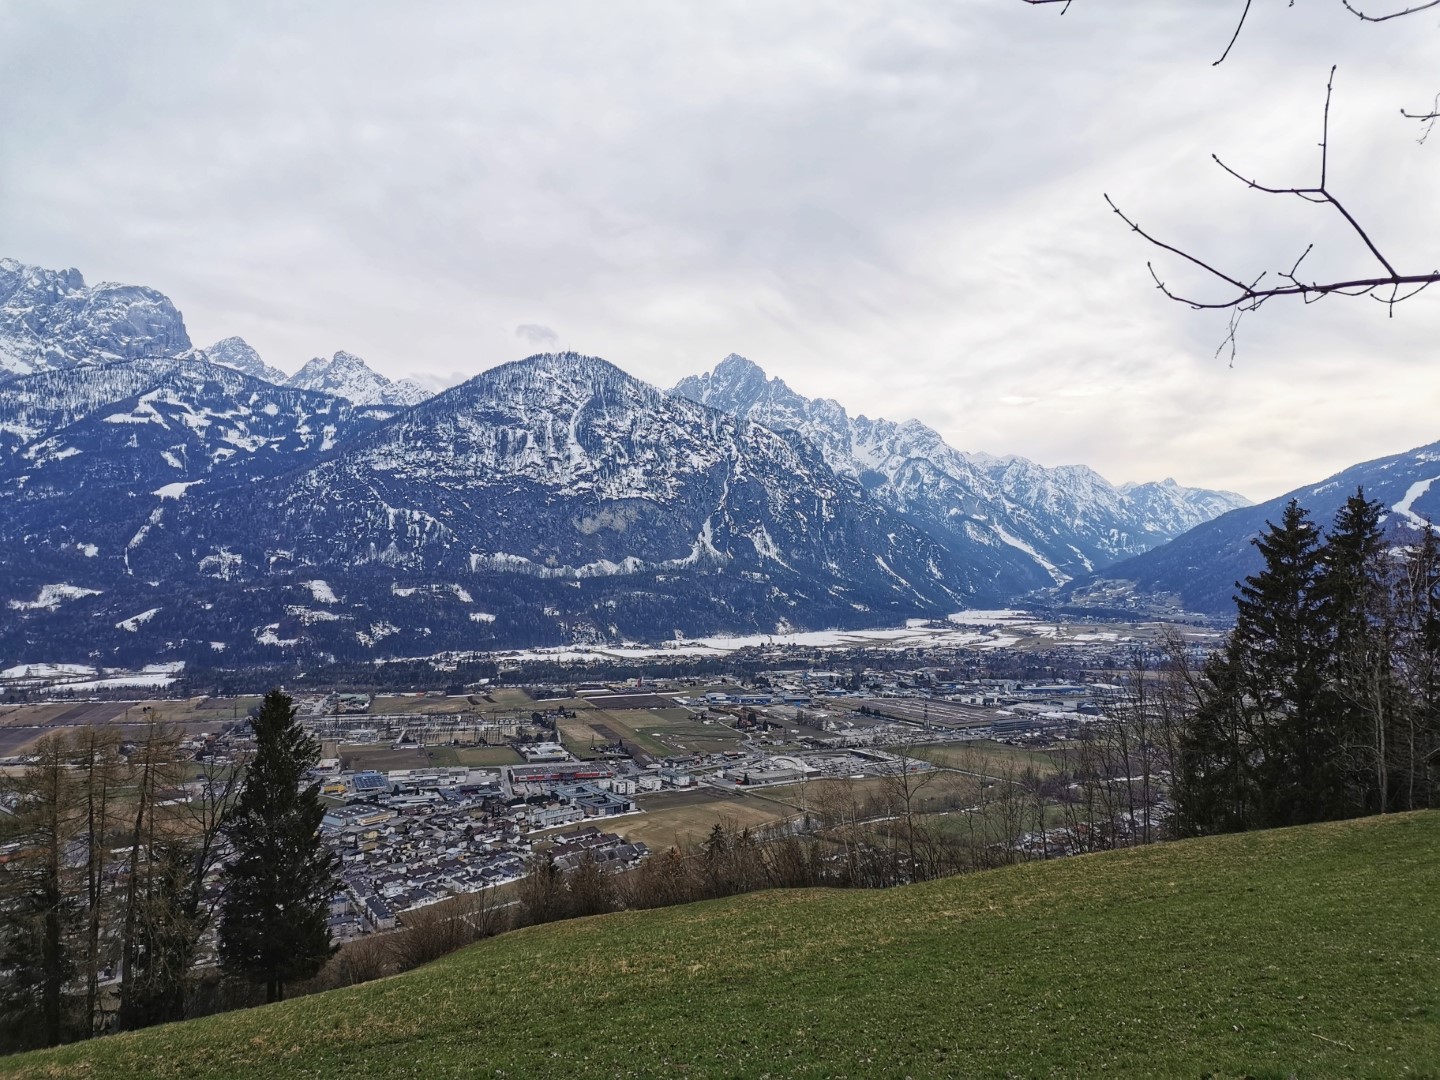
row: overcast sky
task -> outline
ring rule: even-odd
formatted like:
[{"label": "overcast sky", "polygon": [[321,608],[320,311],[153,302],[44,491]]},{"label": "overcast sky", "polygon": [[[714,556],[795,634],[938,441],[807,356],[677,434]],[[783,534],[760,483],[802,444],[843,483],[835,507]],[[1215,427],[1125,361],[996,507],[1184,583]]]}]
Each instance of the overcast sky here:
[{"label": "overcast sky", "polygon": [[[1440,291],[1388,312],[1368,299],[1274,305],[1243,324],[1236,361],[1217,355],[1226,317],[1176,306],[1155,291],[1144,266],[1153,253],[1105,208],[1105,191],[1147,228],[1245,276],[1286,268],[1312,239],[1314,273],[1371,274],[1369,254],[1319,208],[1246,191],[1208,161],[1211,151],[1270,184],[1313,184],[1328,66],[1337,62],[1329,183],[1403,272],[1440,265],[1440,135],[1423,147],[1399,107],[1426,107],[1440,88],[1440,14],[1364,26],[1333,0],[1259,0],[1229,60],[1212,68],[1233,30],[1240,0],[1075,0],[1069,12],[1004,0],[864,4],[676,3],[64,3],[0,3],[0,256],[161,289],[181,308],[197,345],[238,333],[281,369],[345,348],[386,374],[442,386],[536,351],[569,348],[602,356],[662,387],[738,351],[809,395],[834,397],[854,413],[924,420],[960,449],[1022,454],[1047,465],[1086,462],[1114,480],[1173,478],[1266,498],[1355,462],[1440,439]],[[1166,277],[1214,296],[1211,286],[1162,257]]]}]

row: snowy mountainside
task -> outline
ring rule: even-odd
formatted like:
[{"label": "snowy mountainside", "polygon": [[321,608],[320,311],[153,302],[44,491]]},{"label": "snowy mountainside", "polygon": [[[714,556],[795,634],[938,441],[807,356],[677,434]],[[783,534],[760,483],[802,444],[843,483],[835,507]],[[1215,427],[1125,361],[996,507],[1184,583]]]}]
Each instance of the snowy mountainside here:
[{"label": "snowy mountainside", "polygon": [[83,374],[67,369],[53,369],[0,381],[0,461],[54,431],[76,422],[105,406],[138,393],[156,383],[183,363],[180,358],[146,359],[112,363],[86,369]]},{"label": "snowy mountainside", "polygon": [[430,396],[427,391],[412,380],[391,381],[373,370],[360,357],[338,350],[331,358],[313,358],[291,377],[282,380],[284,384],[298,389],[311,390],[342,397],[358,405],[382,405],[405,406],[418,404]]},{"label": "snowy mountainside", "polygon": [[781,430],[795,430],[819,447],[835,471],[858,478],[881,502],[972,542],[980,536],[1021,553],[1058,584],[1164,542],[1224,510],[1247,504],[1233,493],[1184,488],[1171,482],[1117,487],[1086,466],[1041,467],[1021,457],[963,453],[947,445],[940,435],[915,419],[902,423],[850,415],[835,401],[805,398],[743,357],[730,354],[712,372],[683,379],[670,392]]},{"label": "snowy mountainside", "polygon": [[[0,460],[0,543],[10,550],[3,560],[13,585],[21,588],[68,567],[94,580],[129,574],[129,552],[172,504],[205,491],[223,499],[225,488],[267,480],[331,453],[343,441],[389,417],[387,412],[359,408],[336,397],[282,388],[198,359],[153,370],[150,378],[123,399],[72,412]],[[0,419],[7,415],[7,398],[42,376],[33,376],[0,386]],[[124,365],[119,370],[134,375],[137,365]]]},{"label": "snowy mountainside", "polygon": [[221,340],[201,350],[210,362],[234,369],[252,377],[278,385],[285,385],[289,377],[282,371],[264,362],[259,353],[241,337],[233,336]]},{"label": "snowy mountainside", "polygon": [[1068,585],[1064,595],[1076,601],[1115,607],[1131,604],[1170,603],[1190,611],[1222,615],[1234,614],[1235,583],[1259,571],[1262,562],[1251,540],[1265,530],[1267,522],[1279,522],[1284,506],[1293,498],[1310,513],[1316,523],[1327,530],[1344,501],[1360,487],[1367,498],[1380,501],[1387,509],[1385,524],[1396,545],[1414,544],[1421,531],[1440,521],[1440,443],[1434,443],[1391,456],[1357,464],[1319,483],[1299,488],[1264,503],[1233,510],[1196,527],[1166,545],[1111,566]]},{"label": "snowy mountainside", "polygon": [[50,270],[0,258],[0,379],[50,370],[103,364],[111,361],[174,356],[192,348],[182,317],[168,298],[149,288],[104,282],[90,287],[77,269]]},{"label": "snowy mountainside", "polygon": [[[855,478],[837,474],[809,442],[658,391],[595,357],[544,354],[497,368],[322,450],[300,436],[319,431],[319,404],[281,400],[286,391],[209,364],[205,383],[237,383],[222,394],[181,389],[198,367],[187,365],[168,381],[30,444],[0,483],[9,524],[0,535],[0,655],[21,660],[67,647],[119,658],[147,650],[200,660],[219,641],[227,663],[288,655],[371,656],[568,641],[870,625],[994,603],[1044,584],[1044,575],[1009,546],[978,544],[968,549],[876,501]],[[242,439],[247,460],[222,453]],[[13,542],[22,532],[34,541],[23,551]],[[240,420],[244,435],[224,434]]]}]

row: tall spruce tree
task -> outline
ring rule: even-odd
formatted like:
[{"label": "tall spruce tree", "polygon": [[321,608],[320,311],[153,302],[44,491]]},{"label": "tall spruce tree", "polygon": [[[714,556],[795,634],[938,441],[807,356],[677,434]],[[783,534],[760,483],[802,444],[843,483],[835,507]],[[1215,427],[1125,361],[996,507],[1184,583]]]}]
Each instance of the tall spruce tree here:
[{"label": "tall spruce tree", "polygon": [[1321,557],[1318,531],[1298,502],[1290,500],[1279,522],[1253,541],[1264,559],[1264,569],[1237,585],[1237,621],[1226,647],[1207,664],[1207,688],[1194,722],[1181,747],[1187,780],[1179,816],[1187,831],[1206,833],[1293,824],[1327,818],[1327,789],[1336,779],[1328,773],[1333,756],[1316,726],[1322,716],[1325,660],[1328,642],[1316,589]]},{"label": "tall spruce tree", "polygon": [[1403,710],[1402,688],[1394,671],[1397,631],[1385,538],[1381,525],[1385,507],[1357,489],[1337,514],[1324,546],[1317,589],[1320,618],[1330,634],[1323,731],[1334,760],[1329,772],[1344,778],[1327,789],[1331,801],[1326,816],[1337,817],[1390,810],[1393,731]]},{"label": "tall spruce tree", "polygon": [[1321,561],[1320,535],[1307,512],[1293,499],[1286,506],[1280,523],[1254,541],[1266,563],[1261,573],[1246,579],[1237,598],[1237,621],[1230,643],[1243,674],[1241,684],[1253,717],[1250,734],[1256,758],[1254,778],[1261,826],[1281,826],[1330,818],[1330,789],[1337,781],[1333,750],[1323,726],[1325,668],[1329,639],[1317,590]]},{"label": "tall spruce tree", "polygon": [[267,1002],[283,1000],[287,983],[315,975],[333,952],[327,921],[329,900],[338,886],[335,857],[322,844],[319,829],[323,813],[318,784],[302,785],[307,771],[319,760],[319,746],[297,723],[291,698],[280,690],[270,691],[252,723],[256,747],[226,833],[234,853],[224,872],[224,897],[219,927],[221,964],[227,972],[265,986]]}]

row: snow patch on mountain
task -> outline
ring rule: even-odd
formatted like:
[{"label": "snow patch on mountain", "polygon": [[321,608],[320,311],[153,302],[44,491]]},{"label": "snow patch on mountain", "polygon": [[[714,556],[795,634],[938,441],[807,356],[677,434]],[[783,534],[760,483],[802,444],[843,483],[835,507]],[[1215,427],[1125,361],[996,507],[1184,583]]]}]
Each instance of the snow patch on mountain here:
[{"label": "snow patch on mountain", "polygon": [[120,629],[133,633],[137,633],[142,625],[148,622],[163,609],[159,607],[155,607],[141,612],[136,615],[118,622],[114,624],[116,629]]},{"label": "snow patch on mountain", "polygon": [[30,601],[11,600],[8,605],[11,609],[24,611],[43,610],[55,610],[62,602],[90,596],[101,595],[101,590],[91,589],[64,583],[43,585],[36,600]]},{"label": "snow patch on mountain", "polygon": [[1418,529],[1429,529],[1440,531],[1440,527],[1413,511],[1414,504],[1430,490],[1431,486],[1439,477],[1433,477],[1417,481],[1410,485],[1402,499],[1392,507],[1393,512],[1402,517],[1410,527]]},{"label": "snow patch on mountain", "polygon": [[183,497],[189,488],[206,482],[202,479],[191,481],[175,482],[165,485],[150,493],[162,499],[172,499],[177,500]]}]

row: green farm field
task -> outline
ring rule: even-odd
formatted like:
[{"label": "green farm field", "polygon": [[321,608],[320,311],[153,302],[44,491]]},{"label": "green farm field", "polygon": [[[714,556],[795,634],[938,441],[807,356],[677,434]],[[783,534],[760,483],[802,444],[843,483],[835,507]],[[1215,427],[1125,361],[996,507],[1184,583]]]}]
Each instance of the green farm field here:
[{"label": "green farm field", "polygon": [[576,717],[560,721],[558,727],[562,742],[571,752],[583,757],[591,756],[591,744],[608,742],[607,732],[612,732],[626,742],[657,758],[682,754],[722,752],[738,748],[742,739],[734,730],[718,722],[706,724],[696,719],[688,710],[680,708],[607,710],[594,707],[576,710]]},{"label": "green farm field", "polygon": [[990,740],[968,740],[954,743],[925,745],[904,752],[909,756],[925,760],[946,768],[977,772],[998,772],[1007,768],[1019,772],[1031,766],[1041,775],[1048,775],[1057,771],[1062,753],[1056,750],[1040,750],[1011,745]]},{"label": "green farm field", "polygon": [[886,891],[775,891],[660,910],[629,912],[526,929],[484,942],[413,972],[359,987],[9,1059],[3,1071],[15,1078],[254,1077],[692,1076],[881,1077],[1006,1076],[1435,1077],[1440,1068],[1440,812],[1428,812],[1181,842],[998,870]]},{"label": "green farm field", "polygon": [[511,765],[524,763],[521,755],[509,746],[485,746],[481,747],[428,747],[431,764],[439,766],[458,766],[475,767]]}]

